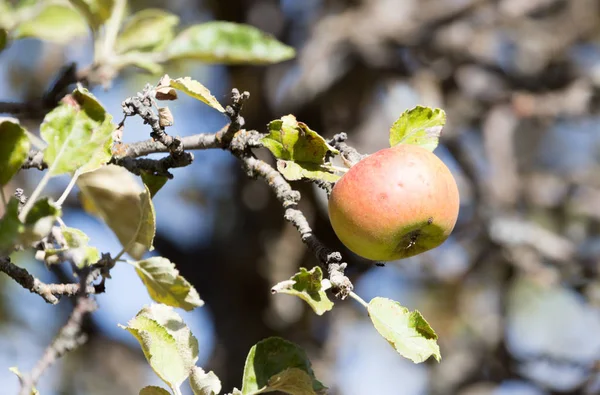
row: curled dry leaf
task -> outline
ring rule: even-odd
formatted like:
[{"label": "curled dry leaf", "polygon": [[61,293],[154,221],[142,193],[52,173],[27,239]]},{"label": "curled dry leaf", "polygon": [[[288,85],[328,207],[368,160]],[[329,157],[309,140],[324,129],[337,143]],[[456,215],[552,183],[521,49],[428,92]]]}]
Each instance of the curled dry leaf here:
[{"label": "curled dry leaf", "polygon": [[155,96],[157,100],[176,100],[178,97],[177,92],[174,88],[170,86],[171,79],[166,73],[160,80],[155,90]]},{"label": "curled dry leaf", "polygon": [[173,116],[169,108],[167,107],[160,107],[158,110],[159,119],[159,123],[161,127],[165,127],[172,126],[174,122]]}]

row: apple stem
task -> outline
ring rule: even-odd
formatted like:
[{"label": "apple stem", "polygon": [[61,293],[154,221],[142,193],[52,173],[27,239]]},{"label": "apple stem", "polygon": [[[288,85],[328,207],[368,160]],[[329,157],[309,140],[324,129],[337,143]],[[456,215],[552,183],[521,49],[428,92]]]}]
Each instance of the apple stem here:
[{"label": "apple stem", "polygon": [[353,298],[353,299],[357,301],[366,308],[368,309],[368,303],[355,293],[351,291],[349,294],[349,296]]},{"label": "apple stem", "polygon": [[349,169],[347,168],[337,166],[333,165],[329,165],[329,167],[333,170],[344,173],[347,173]]}]

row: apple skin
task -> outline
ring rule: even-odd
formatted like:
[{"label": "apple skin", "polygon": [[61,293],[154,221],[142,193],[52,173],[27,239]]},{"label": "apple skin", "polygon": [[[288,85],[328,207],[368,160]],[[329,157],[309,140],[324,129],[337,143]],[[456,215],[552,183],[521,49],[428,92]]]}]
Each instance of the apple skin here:
[{"label": "apple skin", "polygon": [[361,257],[375,261],[389,261],[411,257],[439,246],[447,239],[456,224],[460,203],[459,192],[454,178],[447,166],[433,153],[419,146],[404,144],[400,144],[373,153],[352,166],[347,173],[336,182],[329,199],[328,206],[329,218],[335,233],[343,244],[350,250]]}]

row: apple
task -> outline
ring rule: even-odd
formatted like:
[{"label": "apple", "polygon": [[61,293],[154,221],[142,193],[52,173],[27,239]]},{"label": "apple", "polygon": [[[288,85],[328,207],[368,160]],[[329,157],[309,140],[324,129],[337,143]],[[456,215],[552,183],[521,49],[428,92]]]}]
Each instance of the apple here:
[{"label": "apple", "polygon": [[329,217],[334,231],[342,243],[350,250],[361,257],[375,261],[387,261],[408,258],[432,249],[440,245],[448,238],[456,223],[460,206],[459,192],[454,178],[447,166],[433,153],[417,145],[399,144],[389,148],[380,150],[366,157],[351,167],[336,183],[331,193],[328,204]]}]

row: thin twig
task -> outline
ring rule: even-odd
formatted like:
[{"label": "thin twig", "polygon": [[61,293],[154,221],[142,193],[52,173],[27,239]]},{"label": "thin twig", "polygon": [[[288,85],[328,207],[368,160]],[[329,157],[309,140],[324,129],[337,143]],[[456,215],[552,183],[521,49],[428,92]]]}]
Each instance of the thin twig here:
[{"label": "thin twig", "polygon": [[187,166],[192,163],[194,157],[192,153],[186,152],[181,155],[175,156],[171,155],[157,160],[153,159],[143,158],[135,159],[130,157],[118,158],[120,159],[113,158],[109,163],[124,167],[133,174],[140,175],[145,171],[155,175],[168,177],[169,179],[173,179],[173,174],[169,172],[169,169]]},{"label": "thin twig", "polygon": [[21,169],[35,168],[39,170],[43,170],[48,168],[48,164],[44,162],[44,155],[43,151],[31,150],[28,155],[28,157],[24,163],[22,164]]},{"label": "thin twig", "polygon": [[240,93],[235,87],[232,91],[232,104],[226,107],[226,113],[231,121],[224,133],[220,134],[217,134],[217,139],[222,142],[224,146],[228,146],[233,139],[234,135],[244,126],[245,122],[244,118],[240,115],[244,102],[249,99],[250,95],[249,92]]},{"label": "thin twig", "polygon": [[45,115],[49,110],[53,109],[64,95],[65,89],[70,85],[77,82],[77,75],[75,62],[61,68],[61,69],[52,87],[40,98],[21,103],[19,102],[0,102],[0,113],[9,113],[24,117],[36,117]]},{"label": "thin twig", "polygon": [[333,138],[327,142],[340,151],[340,155],[345,164],[350,167],[357,163],[364,158],[368,155],[360,154],[357,150],[352,147],[348,146],[345,142],[348,138],[346,133],[342,132],[333,136]]},{"label": "thin twig", "polygon": [[[225,109],[231,122],[215,134],[199,134],[182,138],[174,138],[166,134],[152,108],[151,87],[147,86],[144,91],[133,97],[126,99],[122,104],[125,116],[139,115],[152,129],[152,139],[130,144],[121,144],[113,149],[113,157],[111,163],[123,166],[135,174],[140,174],[143,170],[170,177],[169,168],[189,165],[193,157],[186,150],[217,148],[228,150],[241,161],[249,177],[262,177],[273,190],[285,209],[284,218],[297,228],[303,241],[316,256],[329,274],[329,278],[339,297],[344,298],[352,291],[353,285],[344,273],[346,266],[340,253],[327,248],[314,234],[302,212],[297,209],[300,193],[292,189],[290,185],[280,173],[267,163],[256,158],[251,152],[251,148],[261,147],[261,135],[258,131],[241,129],[245,122],[240,113],[244,102],[250,97],[247,92],[240,94],[236,88],[232,92],[232,104]],[[352,148],[345,145],[346,135],[342,133],[335,137],[329,142],[348,157],[354,160],[365,157]],[[170,152],[170,156],[158,160],[146,159],[136,159],[142,156],[160,152]],[[316,181],[316,184],[330,193],[333,183]],[[114,260],[120,259],[126,249],[124,249]]]},{"label": "thin twig", "polygon": [[[69,284],[48,284],[41,281],[32,275],[25,269],[18,266],[12,263],[9,257],[0,257],[0,271],[5,273],[12,278],[24,288],[31,292],[39,295],[48,303],[53,304],[57,304],[59,300],[58,296],[74,296],[80,289],[80,284],[75,283]],[[95,286],[90,283],[85,287],[86,293],[91,294],[99,293]],[[100,272],[94,274],[96,275]]]},{"label": "thin twig", "polygon": [[44,372],[61,357],[66,353],[75,349],[83,344],[87,341],[87,336],[81,332],[82,325],[85,315],[94,311],[98,308],[95,301],[87,296],[86,292],[80,290],[85,289],[94,270],[88,267],[81,270],[79,289],[75,306],[66,324],[62,327],[54,340],[45,351],[32,370],[30,374],[23,376],[19,395],[30,395],[32,389],[37,383]]}]

